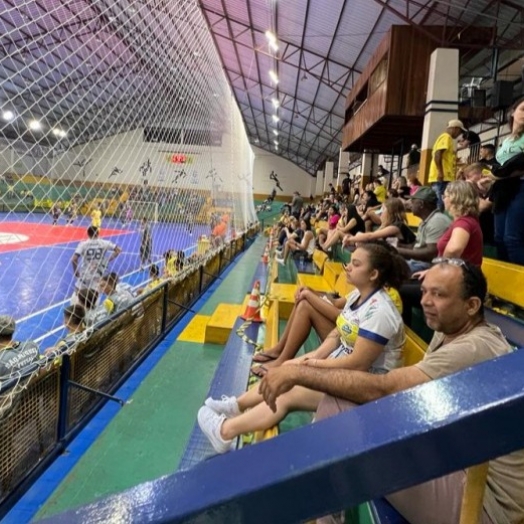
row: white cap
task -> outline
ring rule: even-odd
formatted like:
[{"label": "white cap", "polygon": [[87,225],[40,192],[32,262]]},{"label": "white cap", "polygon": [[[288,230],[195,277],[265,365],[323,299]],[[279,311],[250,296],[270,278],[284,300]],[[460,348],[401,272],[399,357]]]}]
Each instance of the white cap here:
[{"label": "white cap", "polygon": [[452,128],[454,127],[459,128],[464,131],[467,131],[462,122],[463,121],[461,121],[457,119],[454,119],[449,121],[447,126],[448,128]]}]

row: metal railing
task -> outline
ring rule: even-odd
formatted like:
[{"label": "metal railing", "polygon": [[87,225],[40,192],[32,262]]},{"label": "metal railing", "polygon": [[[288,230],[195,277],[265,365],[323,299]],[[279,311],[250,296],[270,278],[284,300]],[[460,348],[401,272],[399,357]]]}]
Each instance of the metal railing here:
[{"label": "metal railing", "polygon": [[65,352],[58,358],[45,359],[24,371],[24,375],[3,382],[0,386],[0,434],[2,445],[0,449],[0,520],[35,479],[66,446],[108,399],[118,400],[112,395],[202,294],[249,244],[256,237],[257,229],[253,229],[206,255],[202,262],[185,270],[174,279],[167,281],[138,299],[131,306],[97,326],[86,340]]}]

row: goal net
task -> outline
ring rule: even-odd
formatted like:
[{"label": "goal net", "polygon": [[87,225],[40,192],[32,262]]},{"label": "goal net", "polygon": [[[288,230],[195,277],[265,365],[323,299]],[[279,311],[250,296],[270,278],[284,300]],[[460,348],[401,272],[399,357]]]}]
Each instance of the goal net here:
[{"label": "goal net", "polygon": [[160,204],[157,202],[128,201],[121,205],[121,218],[124,223],[129,223],[135,220],[141,220],[145,219],[150,222],[159,222],[159,210]]}]

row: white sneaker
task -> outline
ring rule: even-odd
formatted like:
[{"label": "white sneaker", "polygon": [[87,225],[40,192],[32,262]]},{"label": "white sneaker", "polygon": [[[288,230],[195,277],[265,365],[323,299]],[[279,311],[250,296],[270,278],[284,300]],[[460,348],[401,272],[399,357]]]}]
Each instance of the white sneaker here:
[{"label": "white sneaker", "polygon": [[200,428],[209,441],[216,452],[222,454],[231,450],[232,440],[227,441],[222,438],[220,434],[220,429],[223,423],[226,419],[225,415],[220,415],[216,413],[210,408],[204,405],[198,412],[197,418]]},{"label": "white sneaker", "polygon": [[237,416],[241,414],[237,401],[236,397],[230,396],[222,395],[221,400],[217,400],[210,397],[205,400],[204,404],[218,414],[222,414],[229,418]]}]

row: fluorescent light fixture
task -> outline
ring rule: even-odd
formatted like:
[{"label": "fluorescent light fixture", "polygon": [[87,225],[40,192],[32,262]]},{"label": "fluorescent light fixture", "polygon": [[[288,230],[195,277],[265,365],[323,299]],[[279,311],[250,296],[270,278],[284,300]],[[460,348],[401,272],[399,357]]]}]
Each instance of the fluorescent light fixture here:
[{"label": "fluorescent light fixture", "polygon": [[58,128],[53,128],[52,132],[53,134],[53,135],[63,138],[67,135],[67,132]]},{"label": "fluorescent light fixture", "polygon": [[276,84],[279,82],[278,77],[275,71],[271,70],[269,71],[269,75],[272,81]]},{"label": "fluorescent light fixture", "polygon": [[274,33],[273,33],[269,30],[268,29],[265,33],[266,39],[267,37],[268,42],[276,42],[276,37]]},{"label": "fluorescent light fixture", "polygon": [[6,110],[2,112],[2,119],[6,121],[11,121],[13,120],[15,115],[14,114],[13,112],[9,110]]},{"label": "fluorescent light fixture", "polygon": [[61,138],[65,138],[67,136],[67,132],[64,130],[60,130],[59,135]]},{"label": "fluorescent light fixture", "polygon": [[57,128],[53,128],[52,131],[53,135],[58,136],[60,135],[61,130]]},{"label": "fluorescent light fixture", "polygon": [[273,134],[277,136],[279,135],[279,134],[278,130],[273,130]]},{"label": "fluorescent light fixture", "polygon": [[278,44],[275,42],[269,42],[269,46],[272,51],[276,53],[277,52],[279,48],[278,49]]},{"label": "fluorescent light fixture", "polygon": [[274,143],[278,148],[279,142],[275,140]]},{"label": "fluorescent light fixture", "polygon": [[280,105],[280,103],[278,99],[274,98],[273,97],[272,102],[273,106],[276,108],[278,108]]},{"label": "fluorescent light fixture", "polygon": [[31,120],[29,123],[29,128],[34,131],[36,131],[41,130],[42,126],[42,124],[37,120]]},{"label": "fluorescent light fixture", "polygon": [[278,122],[280,120],[278,116],[276,115],[272,115],[272,118],[274,122]]}]

